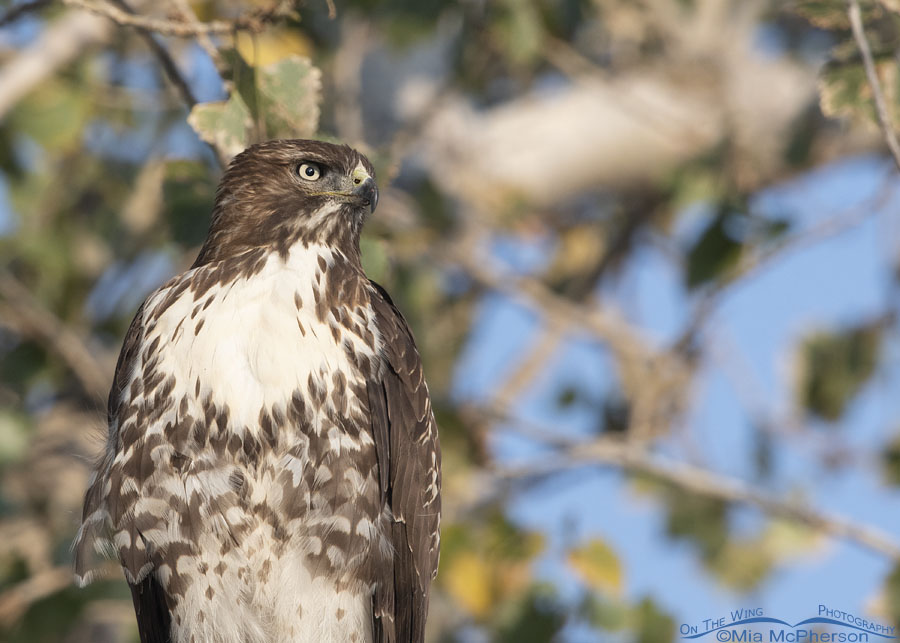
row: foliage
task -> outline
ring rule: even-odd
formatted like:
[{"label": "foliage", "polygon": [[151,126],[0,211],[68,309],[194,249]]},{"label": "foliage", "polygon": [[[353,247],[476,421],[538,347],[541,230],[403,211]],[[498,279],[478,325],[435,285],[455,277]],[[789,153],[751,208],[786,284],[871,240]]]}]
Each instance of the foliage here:
[{"label": "foliage", "polygon": [[[417,336],[442,434],[445,507],[441,566],[431,610],[429,640],[545,641],[584,638],[666,642],[678,638],[680,589],[663,577],[650,592],[635,589],[633,567],[679,556],[709,592],[752,598],[836,536],[866,547],[865,539],[794,512],[788,490],[816,502],[818,480],[833,473],[835,453],[823,453],[815,427],[852,425],[854,403],[888,371],[898,333],[891,308],[833,319],[815,308],[801,327],[823,329],[796,335],[774,357],[794,356],[794,382],[776,382],[778,400],[754,387],[753,347],[722,348],[732,328],[719,326],[723,300],[767,270],[778,275],[779,258],[854,227],[811,225],[790,208],[767,210],[759,195],[833,161],[881,150],[871,90],[842,0],[703,0],[656,2],[621,0],[505,0],[489,3],[335,0],[337,17],[330,19],[328,3],[308,3],[238,34],[215,35],[213,61],[198,37],[156,37],[200,101],[186,106],[144,38],[121,24],[84,43],[6,109],[3,72],[0,83],[0,639],[12,641],[134,641],[129,591],[116,575],[83,591],[46,580],[70,564],[68,551],[102,420],[106,385],[123,335],[142,297],[191,261],[206,232],[222,160],[253,142],[278,137],[316,137],[343,141],[362,148],[377,165],[383,199],[361,242],[366,271],[389,290]],[[900,124],[900,3],[861,2],[866,30],[892,118]],[[33,14],[0,26],[0,72],[16,69],[27,49],[75,8],[38,6]],[[722,460],[710,436],[692,428],[723,371],[737,374],[727,422],[715,429],[751,447]],[[583,478],[563,473],[610,466],[626,481],[618,498],[583,497],[569,524],[544,519]],[[607,504],[635,502],[650,504],[655,538],[617,538],[641,527],[607,520]],[[885,576],[879,617],[900,624],[900,568],[876,547]],[[212,1],[190,4],[204,22],[265,13],[267,4]],[[900,483],[900,441],[892,432],[875,449],[888,493]],[[817,474],[785,490],[782,457],[796,446]],[[733,478],[776,496],[781,512],[750,511]],[[143,4],[145,14],[184,26],[174,6]],[[677,456],[669,469],[646,466],[660,452]],[[790,309],[794,303],[772,299],[756,310]],[[803,200],[832,208],[810,187]],[[645,559],[629,548],[653,539]]]},{"label": "foliage", "polygon": [[807,338],[802,347],[802,374],[800,380],[799,394],[804,405],[810,412],[832,422],[842,417],[847,405],[875,371],[883,327],[881,323],[867,323],[857,327],[847,329],[841,332],[818,332]]}]

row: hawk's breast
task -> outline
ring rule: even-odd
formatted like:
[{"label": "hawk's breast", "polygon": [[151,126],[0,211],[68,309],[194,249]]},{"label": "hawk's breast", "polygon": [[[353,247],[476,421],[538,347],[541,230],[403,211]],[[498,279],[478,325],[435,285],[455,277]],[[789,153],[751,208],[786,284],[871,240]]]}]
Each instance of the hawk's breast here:
[{"label": "hawk's breast", "polygon": [[261,408],[282,405],[299,390],[318,398],[344,395],[341,390],[334,391],[336,382],[368,375],[360,372],[360,366],[373,365],[379,350],[375,321],[364,301],[353,306],[338,299],[342,285],[330,274],[330,268],[342,259],[326,247],[297,245],[285,259],[273,252],[268,255],[256,273],[211,286],[203,291],[205,266],[194,270],[189,288],[178,298],[162,309],[168,293],[163,291],[147,304],[147,314],[154,326],[146,338],[150,343],[157,336],[172,343],[160,362],[161,370],[174,374],[184,392],[228,406],[235,429],[254,429]]},{"label": "hawk's breast", "polygon": [[[381,363],[380,342],[364,279],[341,254],[324,247],[297,245],[286,254],[249,255],[241,267],[208,265],[193,269],[149,299],[144,308],[144,349],[132,376],[133,404],[153,403],[158,417],[143,429],[154,448],[123,452],[124,469],[141,468],[149,455],[155,474],[137,483],[142,490],[133,512],[167,497],[170,515],[165,524],[148,525],[157,570],[172,595],[185,604],[221,591],[252,597],[253,606],[280,636],[326,640],[337,611],[348,616],[339,630],[368,637],[373,569],[391,553],[386,536],[389,513],[382,507],[365,384]],[[185,627],[203,627],[196,620]],[[157,400],[162,387],[166,401]]]}]

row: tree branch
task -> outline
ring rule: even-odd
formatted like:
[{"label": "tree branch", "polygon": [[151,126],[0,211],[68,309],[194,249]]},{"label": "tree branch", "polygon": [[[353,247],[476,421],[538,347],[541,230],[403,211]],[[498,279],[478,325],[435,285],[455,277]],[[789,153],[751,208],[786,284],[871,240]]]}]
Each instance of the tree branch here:
[{"label": "tree branch", "polygon": [[101,0],[61,0],[66,6],[85,10],[106,17],[120,25],[148,30],[163,35],[186,38],[192,38],[202,35],[222,35],[244,30],[258,33],[269,23],[295,14],[293,3],[279,2],[267,9],[250,13],[232,20],[216,20],[204,23],[200,22],[192,23],[154,18],[130,13]]},{"label": "tree branch", "polygon": [[[189,112],[198,102],[185,77],[181,73],[166,47],[159,41],[153,31],[144,27],[134,27],[145,41],[158,60],[167,77],[176,89]],[[215,145],[208,143],[222,169],[227,167],[228,161],[227,155]],[[130,15],[137,15],[125,0],[108,0]],[[198,41],[206,42],[210,46],[214,48],[208,34],[202,33],[197,35]],[[190,24],[199,24],[192,12],[188,15],[183,13],[188,20]],[[214,61],[220,74],[224,71],[219,67],[220,58],[216,57]]]},{"label": "tree branch", "polygon": [[75,376],[84,392],[98,402],[106,397],[111,379],[107,368],[90,350],[83,339],[74,332],[52,313],[32,297],[25,286],[9,273],[1,273],[0,278],[0,297],[10,305],[0,308],[0,319],[11,327],[16,333],[30,338],[43,346],[63,362]]},{"label": "tree branch", "polygon": [[111,31],[110,25],[105,21],[92,15],[70,12],[45,27],[40,36],[5,63],[0,72],[0,120],[25,96],[59,68],[67,64],[84,50],[88,46],[106,40]]},{"label": "tree branch", "polygon": [[470,278],[482,285],[502,293],[518,301],[523,301],[544,313],[552,324],[564,327],[578,325],[592,332],[607,342],[612,351],[632,357],[644,357],[647,353],[646,343],[621,319],[614,313],[600,309],[587,309],[556,294],[534,278],[512,274],[498,266],[482,253],[474,253],[468,240],[464,243],[451,245],[447,253],[447,259],[463,268]]},{"label": "tree branch", "polygon": [[[156,38],[151,30],[143,27],[136,27],[138,32],[146,42],[159,61],[166,75],[172,83],[189,109],[195,105],[197,101],[185,78],[181,73],[168,51]],[[121,10],[129,15],[136,16],[135,11],[123,0],[110,0],[110,2],[118,6]]]},{"label": "tree branch", "polygon": [[[538,462],[495,470],[498,480],[507,482],[539,478],[569,470],[590,466],[609,466],[649,476],[697,495],[732,503],[753,505],[769,514],[800,523],[837,539],[844,540],[894,560],[900,560],[900,542],[882,530],[844,517],[826,513],[798,501],[785,499],[762,491],[741,480],[713,472],[700,467],[653,454],[648,448],[625,441],[603,438],[588,442],[568,440],[562,441],[558,433],[536,428],[506,414],[503,420],[518,430],[520,425],[525,425],[524,433],[530,437],[544,440],[559,448],[555,454]],[[501,411],[495,411],[491,414],[496,418]]]},{"label": "tree branch", "polygon": [[[16,623],[21,616],[36,602],[60,591],[74,583],[73,571],[70,565],[62,565],[43,570],[12,586],[0,593],[0,625],[7,626]],[[113,575],[120,569],[119,563],[109,562],[102,569],[101,573]]]},{"label": "tree branch", "polygon": [[866,37],[862,21],[860,8],[858,0],[848,0],[848,15],[853,36],[862,56],[865,72],[873,95],[877,116],[882,133],[896,165],[900,170],[900,145],[893,127],[890,114],[877,72],[870,46]]},{"label": "tree branch", "polygon": [[7,626],[16,622],[28,608],[33,603],[63,589],[72,583],[72,570],[67,564],[40,572],[13,586],[0,594],[0,623]]},{"label": "tree branch", "polygon": [[[226,65],[219,51],[213,42],[209,34],[202,33],[197,35],[197,42],[210,58],[223,81],[229,94],[232,90],[230,81],[225,80]],[[187,0],[173,0],[173,4],[185,20],[192,25],[196,25],[201,24],[196,14]]]}]

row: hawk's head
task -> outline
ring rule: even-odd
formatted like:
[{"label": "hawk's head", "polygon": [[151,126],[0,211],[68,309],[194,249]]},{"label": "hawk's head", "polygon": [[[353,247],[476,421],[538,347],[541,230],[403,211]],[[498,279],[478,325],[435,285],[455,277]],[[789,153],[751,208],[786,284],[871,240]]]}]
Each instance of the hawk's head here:
[{"label": "hawk's head", "polygon": [[346,252],[358,247],[360,229],[367,215],[374,210],[378,199],[373,167],[366,157],[347,146],[317,141],[296,139],[271,141],[251,146],[235,157],[226,171],[218,188],[210,231],[196,264],[222,259],[255,247],[271,246],[282,252],[298,241],[336,246]]}]

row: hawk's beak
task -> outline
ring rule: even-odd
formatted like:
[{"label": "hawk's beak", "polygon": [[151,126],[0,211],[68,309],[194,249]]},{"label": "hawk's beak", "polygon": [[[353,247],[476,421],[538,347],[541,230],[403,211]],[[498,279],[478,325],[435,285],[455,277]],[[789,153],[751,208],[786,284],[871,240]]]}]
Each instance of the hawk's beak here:
[{"label": "hawk's beak", "polygon": [[378,201],[378,190],[374,179],[370,177],[365,179],[362,183],[355,187],[353,191],[354,196],[360,197],[364,202],[364,204],[370,206],[371,212],[374,212]]}]

